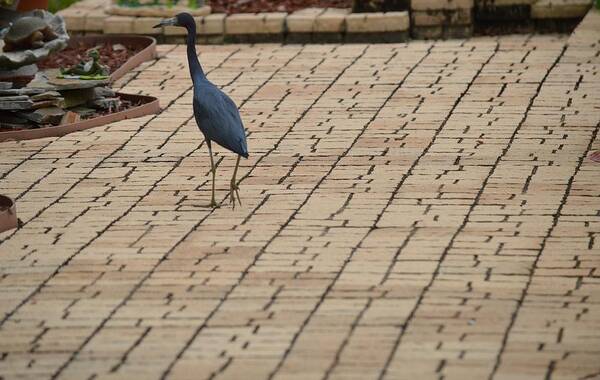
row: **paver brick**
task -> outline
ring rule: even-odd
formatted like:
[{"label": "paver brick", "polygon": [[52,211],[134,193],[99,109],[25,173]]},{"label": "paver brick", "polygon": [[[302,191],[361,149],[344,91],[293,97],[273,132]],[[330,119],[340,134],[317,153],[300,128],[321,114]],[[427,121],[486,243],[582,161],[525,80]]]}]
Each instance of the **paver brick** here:
[{"label": "paver brick", "polygon": [[86,11],[79,9],[68,8],[61,11],[57,13],[64,18],[65,23],[69,25],[69,30],[76,31],[85,31],[85,23]]},{"label": "paver brick", "polygon": [[593,2],[586,0],[539,0],[532,5],[531,10],[532,18],[536,19],[557,18],[559,19],[564,18],[575,18],[584,16],[591,6]]},{"label": "paver brick", "polygon": [[105,15],[103,10],[95,9],[91,9],[86,11],[84,25],[84,30],[87,32],[98,32],[103,30],[104,24]]},{"label": "paver brick", "polygon": [[346,15],[345,21],[347,33],[358,33],[387,32],[407,31],[409,26],[408,13],[406,12],[390,12],[382,13],[355,13]]},{"label": "paver brick", "polygon": [[460,9],[452,12],[442,11],[415,11],[411,14],[413,26],[429,26],[452,25],[468,25],[472,24],[471,9]]},{"label": "paver brick", "polygon": [[224,26],[225,14],[210,14],[212,15],[203,16],[201,26],[199,29],[199,34],[212,35],[220,35],[224,33]]},{"label": "paver brick", "polygon": [[[140,34],[157,34],[161,32],[161,28],[154,28],[154,26],[158,24],[162,19],[158,17],[138,17],[133,19],[133,33]],[[167,33],[167,30],[164,31]]]},{"label": "paver brick", "polygon": [[286,19],[286,24],[287,28],[290,32],[297,33],[301,32],[308,33],[313,31],[315,21],[315,17],[311,15],[302,14],[298,13],[293,13],[288,15]]},{"label": "paver brick", "polygon": [[133,29],[134,18],[127,16],[110,16],[105,18],[103,24],[103,32],[109,34],[122,34],[131,33]]}]

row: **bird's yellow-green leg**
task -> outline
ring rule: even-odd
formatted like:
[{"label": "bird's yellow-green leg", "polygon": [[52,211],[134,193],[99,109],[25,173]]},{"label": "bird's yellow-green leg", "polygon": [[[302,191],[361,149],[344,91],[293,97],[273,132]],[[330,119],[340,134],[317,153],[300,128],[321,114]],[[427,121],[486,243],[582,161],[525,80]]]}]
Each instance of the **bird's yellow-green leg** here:
[{"label": "bird's yellow-green leg", "polygon": [[231,180],[230,189],[230,193],[232,205],[233,208],[235,208],[235,205],[236,197],[241,207],[241,200],[239,194],[239,187],[237,182],[236,181],[236,177],[240,161],[241,156],[238,155],[236,164],[233,175]]},{"label": "bird's yellow-green leg", "polygon": [[207,140],[207,144],[209,152],[210,160],[211,163],[212,181],[211,201],[209,205],[209,207],[215,208],[218,207],[218,206],[215,199],[215,186],[216,168],[214,163],[211,145],[210,141]]}]

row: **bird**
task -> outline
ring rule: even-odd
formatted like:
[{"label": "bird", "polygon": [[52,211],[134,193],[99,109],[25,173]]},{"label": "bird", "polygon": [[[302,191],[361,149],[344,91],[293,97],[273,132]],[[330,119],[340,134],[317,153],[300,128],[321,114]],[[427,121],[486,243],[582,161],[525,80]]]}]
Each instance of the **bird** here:
[{"label": "bird", "polygon": [[215,188],[216,168],[213,157],[212,148],[212,141],[226,149],[238,155],[230,186],[231,207],[235,208],[236,198],[241,206],[239,191],[239,182],[235,182],[241,156],[247,159],[249,155],[245,129],[237,106],[231,98],[215,85],[207,79],[197,55],[196,48],[196,24],[194,19],[189,13],[183,12],[172,18],[164,19],[153,27],[176,26],[186,28],[187,32],[186,40],[188,65],[193,85],[193,114],[198,127],[204,136],[209,152],[212,176],[212,187],[210,207],[214,208],[218,206],[215,200]]}]

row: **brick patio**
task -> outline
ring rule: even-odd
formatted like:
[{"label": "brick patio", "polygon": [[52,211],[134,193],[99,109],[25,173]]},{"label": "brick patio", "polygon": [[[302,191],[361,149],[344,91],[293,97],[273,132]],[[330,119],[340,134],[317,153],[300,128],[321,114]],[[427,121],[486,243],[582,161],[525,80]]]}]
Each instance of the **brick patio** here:
[{"label": "brick patio", "polygon": [[[207,209],[210,193],[208,154],[191,117],[191,94],[183,46],[159,45],[162,58],[145,64],[119,82],[125,92],[159,95],[165,112],[57,138],[0,144],[0,191],[15,198],[24,227],[0,234],[0,378],[150,379],[598,379],[600,375],[600,185],[600,166],[585,158],[591,150],[599,150],[600,50],[597,13],[589,13],[587,23],[572,36],[521,36],[385,45],[246,45],[202,46],[201,59],[210,77],[237,100],[249,132],[250,159],[243,162],[242,207]],[[225,199],[234,156],[219,149],[218,199]]]}]

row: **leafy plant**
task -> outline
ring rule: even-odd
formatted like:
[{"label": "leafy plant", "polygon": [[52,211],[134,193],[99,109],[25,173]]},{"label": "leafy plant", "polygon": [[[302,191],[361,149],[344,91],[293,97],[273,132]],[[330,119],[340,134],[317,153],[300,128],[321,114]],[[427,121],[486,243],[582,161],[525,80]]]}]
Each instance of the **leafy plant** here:
[{"label": "leafy plant", "polygon": [[118,0],[118,4],[119,6],[138,7],[142,5],[139,2],[139,0]]},{"label": "leafy plant", "polygon": [[[78,1],[79,0],[49,0],[48,6],[48,10],[53,13],[54,13],[60,10],[68,7],[74,3]],[[9,1],[13,1],[15,0],[11,0]]]}]

